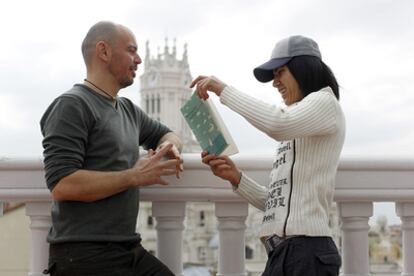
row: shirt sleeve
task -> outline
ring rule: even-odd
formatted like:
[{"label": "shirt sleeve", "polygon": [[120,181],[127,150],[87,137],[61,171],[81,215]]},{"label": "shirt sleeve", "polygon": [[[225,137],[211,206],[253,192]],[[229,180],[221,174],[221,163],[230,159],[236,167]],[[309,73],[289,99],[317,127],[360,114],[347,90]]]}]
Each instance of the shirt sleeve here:
[{"label": "shirt sleeve", "polygon": [[88,116],[82,108],[82,104],[74,98],[66,96],[61,96],[54,101],[47,109],[41,120],[41,131],[44,137],[42,142],[44,150],[44,165],[46,182],[49,189],[52,190],[61,178],[70,174],[83,167],[88,135]]},{"label": "shirt sleeve", "polygon": [[139,117],[140,135],[139,139],[140,145],[147,149],[155,149],[157,146],[160,139],[166,134],[172,131],[168,127],[158,121],[151,118],[144,112],[140,109],[137,106]]},{"label": "shirt sleeve", "polygon": [[238,113],[242,116],[254,126],[276,140],[281,141],[310,136],[325,135],[335,132],[337,128],[337,100],[328,88],[310,94],[299,102],[287,107],[281,107],[261,101],[255,98],[243,93],[232,87],[227,86],[220,95],[220,101],[234,111]]}]

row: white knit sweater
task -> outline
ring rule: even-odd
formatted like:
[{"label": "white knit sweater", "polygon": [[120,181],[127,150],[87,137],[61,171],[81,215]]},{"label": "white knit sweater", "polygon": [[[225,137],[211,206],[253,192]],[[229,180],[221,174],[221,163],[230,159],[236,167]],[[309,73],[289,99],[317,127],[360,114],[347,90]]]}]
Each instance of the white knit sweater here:
[{"label": "white knit sweater", "polygon": [[331,236],[331,231],[329,225],[329,212],[332,204],[336,172],[345,135],[345,119],[338,101],[329,87],[310,94],[299,102],[287,107],[280,107],[266,103],[243,93],[228,85],[220,95],[220,101],[227,106],[244,117],[254,126],[276,140],[281,142],[277,150],[270,176],[270,183],[259,184],[243,173],[241,180],[236,192],[257,208],[264,211],[264,214],[260,236],[268,236],[274,234],[281,236],[288,235]]}]

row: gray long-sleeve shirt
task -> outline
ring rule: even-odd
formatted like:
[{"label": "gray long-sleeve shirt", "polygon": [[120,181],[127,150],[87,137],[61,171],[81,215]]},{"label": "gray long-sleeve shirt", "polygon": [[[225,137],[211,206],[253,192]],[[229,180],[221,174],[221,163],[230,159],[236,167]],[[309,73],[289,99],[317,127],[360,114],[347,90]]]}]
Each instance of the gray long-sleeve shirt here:
[{"label": "gray long-sleeve shirt", "polygon": [[[48,188],[52,190],[60,179],[80,169],[100,171],[118,171],[131,168],[139,158],[139,145],[149,148],[155,148],[161,137],[171,130],[157,121],[150,118],[138,107],[126,98],[118,97],[116,107],[106,98],[94,92],[84,85],[77,84],[72,89],[55,99],[45,112],[40,123],[43,137],[45,175]],[[140,239],[135,230],[139,203],[139,188],[132,188],[101,200],[89,203],[74,201],[54,201],[52,207],[52,226],[47,240],[51,243],[90,241],[134,241]]]}]

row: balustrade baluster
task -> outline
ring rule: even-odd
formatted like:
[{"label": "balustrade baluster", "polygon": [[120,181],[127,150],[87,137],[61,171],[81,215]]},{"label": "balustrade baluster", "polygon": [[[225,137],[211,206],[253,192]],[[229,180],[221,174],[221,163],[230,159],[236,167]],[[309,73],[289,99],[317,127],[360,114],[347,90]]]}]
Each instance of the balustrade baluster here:
[{"label": "balustrade baluster", "polygon": [[368,234],[369,228],[368,221],[373,213],[373,207],[372,202],[338,202],[338,205],[341,222],[342,238],[342,276],[370,276],[369,269]]},{"label": "balustrade baluster", "polygon": [[227,203],[219,202],[215,204],[215,213],[218,220],[219,242],[219,247],[218,270],[217,276],[243,276],[247,275],[245,271],[245,243],[244,236],[246,227],[245,222],[248,212],[248,203]]},{"label": "balustrade baluster", "polygon": [[403,254],[402,252],[403,260],[403,270],[400,276],[414,276],[414,215],[414,203],[396,203],[396,211],[397,215],[401,218],[402,226],[402,246]]},{"label": "balustrade baluster", "polygon": [[157,222],[156,226],[157,234],[157,255],[160,260],[167,265],[176,276],[183,276],[182,254],[183,234],[184,227],[185,209],[186,205],[185,202],[153,202],[152,207],[152,213]]},{"label": "balustrade baluster", "polygon": [[31,251],[30,270],[27,276],[44,276],[43,270],[47,268],[48,264],[49,250],[49,245],[46,240],[46,238],[51,226],[51,218],[50,216],[51,202],[27,202],[26,205],[26,215],[30,217],[31,245]]}]

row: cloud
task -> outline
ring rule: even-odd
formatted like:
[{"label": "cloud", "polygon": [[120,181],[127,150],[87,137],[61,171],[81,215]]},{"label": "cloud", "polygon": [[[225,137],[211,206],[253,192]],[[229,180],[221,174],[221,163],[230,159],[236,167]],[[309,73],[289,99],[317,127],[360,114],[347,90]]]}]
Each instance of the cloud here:
[{"label": "cloud", "polygon": [[10,131],[21,131],[28,127],[27,122],[28,114],[24,112],[20,112],[13,108],[16,104],[13,98],[7,95],[0,95],[0,129],[3,130],[2,133],[6,133]]},{"label": "cloud", "polygon": [[310,34],[316,35],[320,38],[341,35],[345,33],[350,33],[358,35],[362,34],[368,39],[380,39],[384,37],[391,38],[405,36],[412,32],[410,22],[412,22],[411,13],[414,3],[408,0],[399,1],[397,5],[393,0],[337,1],[315,0],[317,1],[292,1],[288,4],[291,12],[294,16],[289,16],[285,26],[290,30],[300,30]]},{"label": "cloud", "polygon": [[[38,123],[43,112],[53,99],[84,78],[85,70],[80,51],[80,44],[89,27],[99,20],[112,20],[130,27],[136,34],[141,56],[145,54],[145,40],[150,39],[151,53],[156,54],[158,46],[163,50],[165,37],[177,38],[177,51],[182,52],[184,42],[188,42],[188,51],[191,71],[194,77],[200,74],[216,75],[230,85],[267,102],[281,103],[279,93],[269,84],[257,83],[252,74],[252,69],[267,60],[276,41],[290,34],[304,34],[315,38],[320,45],[325,62],[333,69],[342,87],[341,103],[347,118],[348,130],[344,153],[371,154],[375,152],[388,152],[414,154],[411,129],[414,103],[412,81],[414,56],[410,54],[414,44],[412,27],[414,19],[410,13],[414,6],[413,1],[401,0],[397,4],[389,0],[347,1],[343,2],[319,0],[313,1],[222,1],[218,0],[172,1],[163,0],[145,1],[124,0],[115,5],[110,1],[72,1],[63,3],[47,0],[37,2],[19,0],[3,5],[0,19],[1,33],[8,43],[0,43],[0,66],[1,132],[7,134],[9,141],[21,142],[12,147],[3,140],[0,152],[20,151],[23,137],[33,137],[24,149],[27,153],[38,154],[40,137]],[[242,151],[260,150],[272,151],[275,146],[274,142],[253,128],[242,118],[224,107],[219,107]],[[124,90],[121,95],[132,98],[135,102],[139,101],[139,84],[138,79],[134,85]],[[144,72],[141,64],[139,73]]]}]

